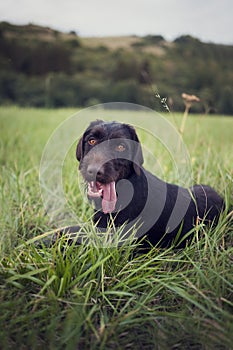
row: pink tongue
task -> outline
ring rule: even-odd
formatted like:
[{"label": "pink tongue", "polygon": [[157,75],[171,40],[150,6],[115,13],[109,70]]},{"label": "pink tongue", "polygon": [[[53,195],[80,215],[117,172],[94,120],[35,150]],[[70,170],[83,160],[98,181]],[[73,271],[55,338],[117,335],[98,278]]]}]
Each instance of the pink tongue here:
[{"label": "pink tongue", "polygon": [[115,187],[115,182],[112,182],[108,184],[102,184],[103,195],[102,204],[102,208],[104,213],[110,213],[114,211],[117,199]]}]

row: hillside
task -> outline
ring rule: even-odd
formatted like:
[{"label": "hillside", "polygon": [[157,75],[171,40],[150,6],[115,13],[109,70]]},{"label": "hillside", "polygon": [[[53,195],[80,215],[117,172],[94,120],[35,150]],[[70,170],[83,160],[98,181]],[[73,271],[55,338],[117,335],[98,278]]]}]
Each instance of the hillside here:
[{"label": "hillside", "polygon": [[176,111],[183,110],[183,103],[181,97],[182,92],[197,94],[201,99],[201,103],[197,104],[193,111],[229,114],[233,114],[233,94],[232,90],[233,76],[233,46],[219,45],[208,43],[204,43],[197,39],[189,36],[181,36],[173,42],[167,42],[161,35],[150,35],[143,37],[134,36],[118,37],[81,38],[75,32],[63,33],[53,29],[32,24],[18,26],[4,22],[0,24],[0,104],[15,104],[45,107],[68,106],[84,106],[99,102],[124,101],[146,105],[157,109],[161,108],[159,100],[154,97],[151,87],[163,97],[168,97],[171,109]]},{"label": "hillside", "polygon": [[149,35],[145,41],[145,38],[136,36],[122,36],[118,37],[97,37],[82,38],[82,43],[88,47],[96,48],[99,47],[105,47],[111,50],[126,49],[124,50],[134,51],[136,47],[143,47],[145,52],[150,53],[161,56],[165,53],[164,47],[167,47],[173,44],[166,41],[160,36],[154,36],[155,43],[145,42],[149,37]]}]

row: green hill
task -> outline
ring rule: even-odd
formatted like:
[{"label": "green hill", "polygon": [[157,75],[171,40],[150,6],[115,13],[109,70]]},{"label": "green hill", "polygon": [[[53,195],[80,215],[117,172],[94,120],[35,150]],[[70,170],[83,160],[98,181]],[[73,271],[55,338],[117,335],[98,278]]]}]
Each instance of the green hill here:
[{"label": "green hill", "polygon": [[18,26],[4,22],[0,24],[0,104],[17,104],[25,106],[53,107],[62,106],[86,106],[94,103],[114,101],[123,101],[141,104],[158,109],[162,108],[159,99],[155,98],[153,90],[163,97],[167,97],[171,108],[176,111],[183,110],[183,103],[181,97],[182,92],[194,94],[200,97],[201,102],[195,106],[194,112],[215,112],[225,114],[233,114],[233,94],[232,90],[233,80],[233,46],[220,45],[202,42],[190,36],[182,36],[171,42],[167,42],[161,35],[150,35],[143,37],[133,36],[121,37],[81,38],[75,32],[63,33],[49,28],[32,24]]}]

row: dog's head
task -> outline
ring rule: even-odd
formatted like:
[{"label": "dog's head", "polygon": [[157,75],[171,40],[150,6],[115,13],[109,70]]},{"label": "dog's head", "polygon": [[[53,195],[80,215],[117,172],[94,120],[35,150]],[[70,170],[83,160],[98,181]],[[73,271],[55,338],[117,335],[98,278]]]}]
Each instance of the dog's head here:
[{"label": "dog's head", "polygon": [[76,156],[80,164],[79,168],[83,177],[88,183],[89,190],[88,193],[90,197],[103,197],[102,206],[105,213],[114,211],[116,199],[115,185],[117,181],[128,178],[133,172],[140,176],[140,168],[143,163],[143,158],[141,146],[135,130],[131,125],[114,122],[105,122],[100,120],[91,123],[78,143],[76,151]]}]

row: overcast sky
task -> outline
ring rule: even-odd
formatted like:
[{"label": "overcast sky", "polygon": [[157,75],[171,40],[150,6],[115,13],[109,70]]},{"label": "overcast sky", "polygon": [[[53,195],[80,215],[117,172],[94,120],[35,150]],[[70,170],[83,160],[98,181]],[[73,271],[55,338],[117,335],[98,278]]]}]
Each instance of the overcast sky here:
[{"label": "overcast sky", "polygon": [[113,0],[5,0],[1,0],[0,5],[0,20],[11,22],[15,24],[25,24],[29,22],[41,25],[50,26],[57,30],[68,31],[74,30],[81,36],[96,36],[133,35],[162,34],[167,40],[171,40],[183,34],[189,34],[199,38],[205,41],[211,41],[217,43],[222,43],[233,44],[233,0]]}]

